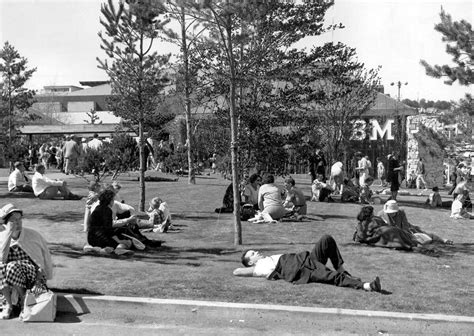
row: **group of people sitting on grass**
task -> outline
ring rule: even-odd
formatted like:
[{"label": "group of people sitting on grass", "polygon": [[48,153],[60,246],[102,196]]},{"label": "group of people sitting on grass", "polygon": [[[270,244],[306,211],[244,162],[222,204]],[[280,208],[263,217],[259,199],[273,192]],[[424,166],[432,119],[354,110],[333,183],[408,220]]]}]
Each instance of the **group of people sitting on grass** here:
[{"label": "group of people sitting on grass", "polygon": [[[284,183],[284,189],[276,185],[274,175],[268,174],[262,178],[259,174],[252,174],[242,188],[240,204],[241,208],[241,220],[267,221],[278,220],[285,218],[302,219],[307,213],[307,207],[305,195],[296,185],[295,180],[291,177],[286,179]],[[218,213],[226,213],[233,212],[234,205],[233,196],[233,186],[231,183],[226,190],[223,201],[223,206],[214,211]]]},{"label": "group of people sitting on grass", "polygon": [[[161,245],[161,241],[150,240],[142,233],[149,231],[165,233],[171,230],[171,216],[169,208],[166,202],[163,202],[161,198],[156,197],[151,200],[148,212],[141,212],[137,211],[131,206],[125,203],[119,196],[119,192],[121,188],[120,184],[115,182],[111,185],[101,185],[97,182],[92,182],[89,187],[90,191],[86,200],[85,219],[85,229],[87,232],[87,243],[83,250],[86,252],[113,253],[120,255],[131,253],[132,249],[143,250],[148,247],[156,247]],[[140,219],[140,215],[148,217],[147,219]]]},{"label": "group of people sitting on grass", "polygon": [[66,181],[49,179],[45,174],[46,167],[42,164],[37,164],[35,167],[35,172],[31,180],[31,182],[27,175],[24,163],[20,162],[14,162],[14,170],[10,173],[8,181],[8,188],[9,192],[18,193],[16,192],[33,193],[38,199],[53,199],[76,200],[82,199],[82,197],[71,192],[68,187]]}]

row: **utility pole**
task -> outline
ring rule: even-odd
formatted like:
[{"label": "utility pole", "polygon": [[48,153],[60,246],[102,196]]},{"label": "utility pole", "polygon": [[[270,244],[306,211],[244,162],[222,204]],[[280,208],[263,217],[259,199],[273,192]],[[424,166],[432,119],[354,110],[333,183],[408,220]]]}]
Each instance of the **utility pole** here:
[{"label": "utility pole", "polygon": [[397,98],[399,102],[401,97],[400,94],[400,90],[402,85],[408,85],[408,82],[403,83],[400,81],[396,82],[393,82],[389,85],[394,86],[395,84],[398,88],[398,94]]}]

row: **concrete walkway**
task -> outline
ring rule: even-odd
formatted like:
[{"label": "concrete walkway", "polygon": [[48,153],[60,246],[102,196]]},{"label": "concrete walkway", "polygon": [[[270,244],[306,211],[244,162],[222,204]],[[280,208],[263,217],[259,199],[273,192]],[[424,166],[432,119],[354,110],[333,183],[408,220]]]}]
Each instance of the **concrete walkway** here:
[{"label": "concrete walkway", "polygon": [[16,319],[0,322],[2,335],[127,335],[306,335],[341,335],[360,334],[377,335],[400,334],[433,335],[469,335],[474,329],[474,317],[430,314],[420,314],[292,306],[181,300],[64,294],[58,293],[58,313],[55,323],[22,323]]}]

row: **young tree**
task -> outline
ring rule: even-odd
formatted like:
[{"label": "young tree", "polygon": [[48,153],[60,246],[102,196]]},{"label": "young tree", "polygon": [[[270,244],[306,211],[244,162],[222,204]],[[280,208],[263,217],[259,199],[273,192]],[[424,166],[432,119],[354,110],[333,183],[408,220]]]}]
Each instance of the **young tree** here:
[{"label": "young tree", "polygon": [[474,83],[474,55],[472,47],[474,33],[473,32],[471,24],[465,20],[457,21],[453,21],[450,15],[441,9],[440,17],[442,21],[435,25],[434,29],[443,35],[442,41],[446,43],[446,52],[453,57],[452,60],[455,66],[445,65],[429,65],[427,61],[421,59],[420,63],[426,68],[426,75],[437,78],[446,77],[445,83],[450,85],[456,81],[461,85],[469,85]]},{"label": "young tree", "polygon": [[7,41],[0,51],[0,65],[2,96],[1,95],[0,114],[2,122],[0,127],[7,136],[3,152],[7,154],[8,160],[12,161],[14,154],[11,150],[16,132],[16,128],[22,125],[28,120],[35,119],[35,114],[28,114],[28,109],[34,102],[35,91],[24,88],[25,83],[30,79],[36,70],[36,68],[28,69],[28,60],[24,57]]},{"label": "young tree", "polygon": [[163,125],[170,120],[170,116],[161,114],[159,108],[164,98],[164,90],[168,80],[165,66],[168,62],[170,55],[159,55],[153,48],[153,43],[159,35],[166,32],[165,25],[169,22],[161,20],[164,11],[164,7],[161,2],[149,0],[120,2],[116,8],[114,1],[109,0],[107,4],[103,4],[101,8],[102,17],[101,23],[105,30],[105,35],[99,32],[101,47],[106,53],[111,62],[97,58],[100,68],[106,71],[111,80],[112,96],[109,102],[115,114],[124,118],[139,136],[140,170],[140,210],[144,211],[145,203],[145,169],[146,165],[145,148],[145,125],[150,123]]},{"label": "young tree", "polygon": [[99,115],[98,117],[97,112],[94,108],[87,112],[87,115],[89,119],[85,119],[84,122],[86,122],[88,124],[102,124],[102,120],[101,122]]}]

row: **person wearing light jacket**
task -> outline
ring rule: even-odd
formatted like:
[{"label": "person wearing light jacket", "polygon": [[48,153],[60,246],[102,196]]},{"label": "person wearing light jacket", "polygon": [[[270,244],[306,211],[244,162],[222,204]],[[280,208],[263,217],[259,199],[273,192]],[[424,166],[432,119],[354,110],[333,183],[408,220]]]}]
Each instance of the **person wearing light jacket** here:
[{"label": "person wearing light jacket", "polygon": [[[36,231],[28,228],[24,228],[22,223],[23,211],[17,208],[12,204],[7,204],[0,209],[0,218],[2,222],[0,226],[0,288],[6,302],[0,315],[0,319],[9,319],[13,317],[13,306],[12,293],[15,289],[20,298],[24,298],[27,289],[38,290],[43,287],[47,280],[52,279],[53,275],[53,266],[51,256],[45,239]],[[22,306],[21,300],[18,304]]]}]

